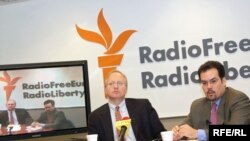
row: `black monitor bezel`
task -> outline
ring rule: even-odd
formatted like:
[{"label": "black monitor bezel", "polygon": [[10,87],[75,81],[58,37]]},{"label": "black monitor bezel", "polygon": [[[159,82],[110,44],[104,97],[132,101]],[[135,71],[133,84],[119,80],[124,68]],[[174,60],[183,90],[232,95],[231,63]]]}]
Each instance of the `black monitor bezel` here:
[{"label": "black monitor bezel", "polygon": [[[85,98],[86,117],[86,121],[88,121],[88,115],[89,115],[91,111],[90,96],[89,81],[88,68],[88,64],[87,60],[78,60],[74,61],[68,61],[48,62],[31,63],[15,64],[10,64],[0,65],[0,71],[16,70],[27,69],[33,69],[46,68],[61,67],[80,66],[82,67],[84,84]],[[45,131],[33,133],[19,134],[11,135],[7,135],[1,136],[0,134],[0,139],[1,141],[8,140],[16,140],[37,138],[53,136],[65,135],[83,133],[87,133],[88,123],[86,123],[87,127],[79,127],[71,129],[56,130],[50,131]]]}]

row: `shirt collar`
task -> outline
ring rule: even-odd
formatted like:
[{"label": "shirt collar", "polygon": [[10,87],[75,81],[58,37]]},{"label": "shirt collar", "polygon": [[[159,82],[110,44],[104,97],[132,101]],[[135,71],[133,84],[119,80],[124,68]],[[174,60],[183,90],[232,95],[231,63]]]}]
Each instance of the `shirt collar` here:
[{"label": "shirt collar", "polygon": [[[125,99],[121,100],[123,101],[118,105],[121,109],[122,108],[125,106]],[[111,109],[115,110],[116,105],[113,104],[109,102],[108,104]]]}]

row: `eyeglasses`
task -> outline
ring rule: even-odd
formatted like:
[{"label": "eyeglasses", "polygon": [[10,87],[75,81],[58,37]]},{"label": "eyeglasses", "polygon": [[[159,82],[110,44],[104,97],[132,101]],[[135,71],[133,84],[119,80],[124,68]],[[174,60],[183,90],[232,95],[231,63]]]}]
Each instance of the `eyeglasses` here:
[{"label": "eyeglasses", "polygon": [[111,86],[112,86],[112,87],[116,85],[116,86],[121,87],[119,86],[124,86],[126,84],[120,81],[116,81],[118,82],[111,81],[113,82],[110,82],[106,85]]}]

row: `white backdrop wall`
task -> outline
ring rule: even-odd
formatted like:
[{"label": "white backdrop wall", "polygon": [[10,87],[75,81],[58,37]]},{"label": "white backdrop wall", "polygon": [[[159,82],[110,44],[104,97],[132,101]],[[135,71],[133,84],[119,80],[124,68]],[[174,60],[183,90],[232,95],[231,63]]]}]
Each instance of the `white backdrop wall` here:
[{"label": "white backdrop wall", "polygon": [[[117,1],[107,0],[103,1],[95,0],[23,0],[16,3],[0,3],[0,64],[10,64],[63,61],[74,60],[88,60],[90,85],[91,105],[92,111],[106,102],[103,90],[103,78],[102,69],[98,65],[98,56],[105,56],[105,48],[98,44],[82,39],[76,31],[76,24],[81,28],[100,33],[97,23],[98,14],[103,8],[103,15],[109,26],[113,34],[113,40],[117,38],[120,33],[126,30],[137,30],[130,37],[118,54],[124,54],[121,64],[115,67],[127,74],[129,80],[127,97],[142,98],[148,98],[156,109],[160,117],[165,117],[180,116],[188,114],[189,108],[192,101],[203,96],[203,94],[199,84],[192,82],[198,78],[191,75],[199,68],[200,64],[208,60],[217,60],[228,65],[229,76],[228,85],[243,91],[250,96],[250,65],[249,61],[250,47],[250,17],[249,0],[191,0],[187,1],[183,0],[159,0],[155,1],[145,0],[131,0]],[[152,75],[152,80],[149,80],[149,75]],[[1,89],[4,85],[0,82]],[[4,91],[0,89],[1,95]],[[233,70],[237,70],[236,74]]]}]

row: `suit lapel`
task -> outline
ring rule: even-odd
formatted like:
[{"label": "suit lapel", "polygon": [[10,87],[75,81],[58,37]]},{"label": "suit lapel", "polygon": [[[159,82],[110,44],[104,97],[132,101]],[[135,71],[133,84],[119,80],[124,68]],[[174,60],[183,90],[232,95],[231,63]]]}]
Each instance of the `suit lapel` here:
[{"label": "suit lapel", "polygon": [[[211,102],[208,100],[206,100],[206,105],[205,103],[203,110],[204,108],[203,113],[205,122],[204,120],[204,122],[206,125],[207,127],[210,123],[210,119],[211,107]],[[207,108],[208,107],[210,108]]]},{"label": "suit lapel", "polygon": [[218,124],[221,124],[219,125],[224,124],[225,120],[224,122],[225,117],[224,119],[224,114],[225,104],[226,94],[224,94],[221,99],[220,105],[219,106],[217,110],[218,118]]},{"label": "suit lapel", "polygon": [[137,109],[136,104],[131,101],[132,100],[126,99],[125,98],[126,105],[129,115],[129,116],[131,120],[131,125],[135,136],[137,140],[139,139],[138,134],[139,136],[138,127],[138,123],[140,123],[136,120],[137,118],[136,116],[138,112],[136,109]]},{"label": "suit lapel", "polygon": [[20,116],[21,112],[19,109],[15,109],[16,116],[18,121],[20,121],[19,117],[20,118],[22,118],[21,114]]},{"label": "suit lapel", "polygon": [[113,126],[109,126],[112,125],[112,120],[110,114],[110,112],[108,104],[106,104],[105,107],[102,112],[101,115],[103,118],[102,117],[102,122],[104,129],[105,136],[107,137],[106,139],[110,140],[114,140]]}]

